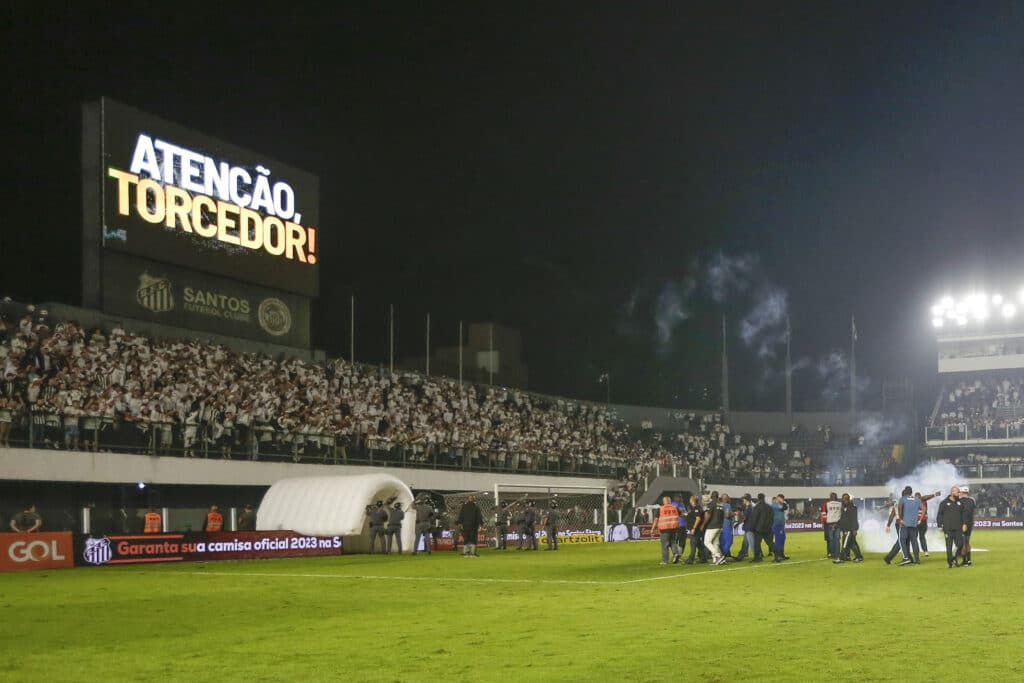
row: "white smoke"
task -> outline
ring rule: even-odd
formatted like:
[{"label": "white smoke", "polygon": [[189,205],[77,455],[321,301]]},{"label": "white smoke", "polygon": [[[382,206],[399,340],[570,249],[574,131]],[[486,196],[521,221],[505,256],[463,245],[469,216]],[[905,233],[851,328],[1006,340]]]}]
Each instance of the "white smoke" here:
[{"label": "white smoke", "polygon": [[[784,289],[770,280],[762,268],[759,256],[754,253],[745,253],[733,256],[718,251],[708,257],[692,259],[687,268],[688,275],[684,280],[667,282],[658,289],[654,304],[654,320],[657,331],[658,349],[664,351],[670,346],[676,327],[691,318],[695,310],[706,304],[750,307],[741,319],[739,326],[741,339],[746,347],[754,350],[761,359],[767,361],[775,358],[778,347],[785,342],[785,324],[788,313],[788,294]],[[624,309],[630,317],[637,309],[635,293]]]},{"label": "white smoke", "polygon": [[785,323],[788,310],[788,296],[784,290],[774,284],[766,284],[758,290],[754,307],[740,320],[740,335],[747,347],[756,350],[758,357],[764,360],[775,359],[777,347],[786,342],[786,332]]},{"label": "white smoke", "polygon": [[[849,396],[850,374],[850,364],[846,352],[842,350],[833,350],[827,354],[820,356],[816,359],[801,357],[793,363],[792,370],[794,374],[806,370],[812,371],[820,388],[820,396],[825,404],[834,404],[847,400]],[[869,390],[871,383],[869,378],[859,375],[855,378],[858,395],[863,395]]]},{"label": "white smoke", "polygon": [[713,301],[720,304],[725,302],[733,292],[744,292],[749,287],[759,262],[758,256],[752,253],[742,254],[736,257],[730,257],[721,252],[717,252],[710,259],[705,269],[705,281],[706,287]]},{"label": "white smoke", "polygon": [[886,445],[898,441],[907,435],[908,429],[908,420],[902,416],[875,416],[862,416],[855,425],[855,432],[863,437],[864,446],[871,446]]},{"label": "white smoke", "polygon": [[[919,492],[924,496],[938,492],[938,496],[928,501],[929,520],[933,522],[941,499],[947,495],[951,487],[963,481],[963,475],[951,464],[947,462],[921,464],[907,475],[889,480],[886,485],[894,501],[898,501],[900,494],[905,486],[911,486],[914,492]],[[885,528],[888,512],[883,516],[869,517],[862,512],[861,517],[861,533],[858,539],[863,550],[867,552],[888,552],[897,539],[895,525],[887,535]],[[930,529],[927,536],[930,550],[945,549],[941,533],[936,533],[935,529]]]},{"label": "white smoke", "polygon": [[655,312],[654,316],[657,329],[659,350],[667,350],[672,338],[673,332],[677,324],[690,318],[691,314],[690,305],[690,298],[695,288],[695,283],[689,278],[680,283],[670,282],[663,286],[658,295],[655,305]]}]

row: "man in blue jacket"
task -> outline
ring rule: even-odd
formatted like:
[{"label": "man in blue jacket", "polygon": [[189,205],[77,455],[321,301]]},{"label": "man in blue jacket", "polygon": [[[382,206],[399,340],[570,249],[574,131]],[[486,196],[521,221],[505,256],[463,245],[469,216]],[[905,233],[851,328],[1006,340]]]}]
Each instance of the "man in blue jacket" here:
[{"label": "man in blue jacket", "polygon": [[772,529],[772,534],[774,541],[775,557],[775,561],[779,562],[790,559],[784,552],[786,537],[785,525],[786,521],[788,506],[784,495],[780,493],[772,499],[771,505],[773,514]]}]

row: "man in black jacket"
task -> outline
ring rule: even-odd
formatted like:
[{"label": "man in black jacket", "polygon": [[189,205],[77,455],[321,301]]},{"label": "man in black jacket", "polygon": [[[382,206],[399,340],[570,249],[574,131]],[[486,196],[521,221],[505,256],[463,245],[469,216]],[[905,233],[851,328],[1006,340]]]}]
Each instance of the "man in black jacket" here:
[{"label": "man in black jacket", "polygon": [[959,487],[960,491],[958,499],[962,506],[963,510],[963,543],[961,547],[962,566],[972,566],[971,551],[971,535],[973,530],[975,518],[976,502],[969,494],[969,487],[965,484]]},{"label": "man in black jacket", "polygon": [[754,506],[748,524],[753,529],[755,537],[754,557],[750,562],[763,562],[762,542],[768,547],[769,553],[773,553],[773,547],[771,530],[773,517],[771,508],[765,501],[765,493],[757,493],[757,502]]},{"label": "man in black jacket", "polygon": [[841,516],[839,521],[840,541],[839,555],[833,562],[838,564],[849,560],[850,551],[854,552],[855,562],[863,563],[863,556],[856,538],[857,533],[859,529],[858,510],[848,494],[844,493],[841,500],[842,504]]},{"label": "man in black jacket", "polygon": [[463,505],[460,511],[458,521],[461,527],[464,544],[464,549],[463,556],[478,556],[477,549],[477,544],[479,529],[483,522],[482,514],[475,501],[475,496],[471,495]]},{"label": "man in black jacket", "polygon": [[950,495],[942,500],[938,508],[936,520],[939,528],[943,530],[946,542],[947,562],[949,569],[958,566],[957,557],[964,542],[963,533],[968,526],[964,523],[964,509],[959,499],[960,489],[954,485],[951,489]]},{"label": "man in black jacket", "polygon": [[690,553],[688,558],[683,564],[693,565],[696,556],[703,564],[707,561],[705,557],[706,549],[703,545],[703,535],[704,512],[697,495],[691,495],[685,516],[685,531],[681,529],[680,534],[684,533],[690,537]]}]

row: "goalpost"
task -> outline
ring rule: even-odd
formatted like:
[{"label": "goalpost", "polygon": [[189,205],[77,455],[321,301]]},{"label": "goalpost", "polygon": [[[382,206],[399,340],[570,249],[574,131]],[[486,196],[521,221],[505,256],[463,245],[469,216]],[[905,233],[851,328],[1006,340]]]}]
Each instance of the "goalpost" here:
[{"label": "goalpost", "polygon": [[484,527],[481,531],[481,544],[496,546],[495,529],[498,513],[503,502],[509,504],[508,511],[511,521],[508,530],[507,539],[510,544],[519,545],[520,531],[515,519],[532,502],[536,510],[536,532],[539,542],[546,540],[546,532],[542,523],[553,502],[558,506],[558,543],[586,543],[603,542],[608,523],[608,490],[606,486],[556,485],[530,485],[503,483],[495,483],[492,491],[468,491],[443,495],[447,517],[455,521],[463,503],[472,495],[483,515]]}]

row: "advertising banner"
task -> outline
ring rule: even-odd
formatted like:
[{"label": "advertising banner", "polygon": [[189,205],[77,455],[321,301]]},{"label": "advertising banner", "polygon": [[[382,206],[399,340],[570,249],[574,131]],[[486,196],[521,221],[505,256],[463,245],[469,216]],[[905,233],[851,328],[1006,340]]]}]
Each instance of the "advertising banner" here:
[{"label": "advertising banner", "polygon": [[103,262],[103,291],[104,309],[109,313],[126,317],[288,346],[309,348],[310,309],[308,298],[237,282],[227,279],[121,254],[107,254]]},{"label": "advertising banner", "polygon": [[0,571],[36,570],[73,567],[74,561],[74,550],[71,532],[40,532],[38,533],[20,533],[0,534]]},{"label": "advertising banner", "polygon": [[975,518],[974,529],[1024,529],[1024,519],[1008,518]]},{"label": "advertising banner", "polygon": [[[581,544],[600,543],[604,542],[604,537],[599,530],[588,529],[584,530],[570,530],[557,532],[559,544]],[[455,541],[455,536],[451,530],[443,530],[440,537],[432,539],[432,549],[441,550],[453,550]],[[495,535],[488,529],[482,529],[478,535],[478,546],[486,547],[495,545]],[[506,535],[506,542],[509,547],[518,546],[521,535],[516,531],[509,531]],[[536,534],[538,544],[546,544],[546,534],[542,528]],[[417,545],[416,550],[421,551],[425,550],[422,541]],[[460,535],[457,540],[462,540]]]},{"label": "advertising banner", "polygon": [[293,557],[341,555],[344,549],[341,536],[308,536],[289,531],[252,531],[247,532],[174,533],[162,534],[94,536],[80,536],[75,540],[74,561],[76,565],[87,566],[171,562],[192,562],[222,560],[267,559]]},{"label": "advertising banner", "polygon": [[317,232],[319,224],[319,181],[315,176],[265,156],[105,98],[87,106],[86,115],[99,120],[99,126],[86,126],[87,135],[99,135],[99,146],[85,140],[83,149],[100,150],[99,164],[86,166],[99,172],[101,248],[118,251],[307,296],[319,295],[319,258]]}]

